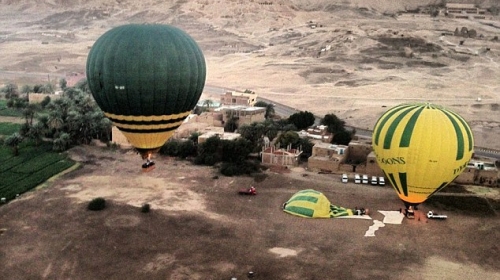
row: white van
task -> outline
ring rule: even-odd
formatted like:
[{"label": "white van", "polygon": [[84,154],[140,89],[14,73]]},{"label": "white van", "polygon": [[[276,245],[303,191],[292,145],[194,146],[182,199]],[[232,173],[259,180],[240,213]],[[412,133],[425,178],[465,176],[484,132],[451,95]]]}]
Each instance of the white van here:
[{"label": "white van", "polygon": [[361,178],[359,174],[355,174],[354,179],[354,183],[359,184],[361,183]]},{"label": "white van", "polygon": [[385,185],[385,181],[384,177],[379,177],[379,185],[383,185],[381,186]]},{"label": "white van", "polygon": [[341,180],[343,183],[348,183],[348,178],[347,174],[343,174]]},{"label": "white van", "polygon": [[377,185],[378,184],[377,177],[376,176],[372,176],[371,179],[371,184],[373,185]]},{"label": "white van", "polygon": [[368,176],[367,175],[363,175],[362,178],[362,183],[364,184],[368,184],[369,180],[368,182]]}]

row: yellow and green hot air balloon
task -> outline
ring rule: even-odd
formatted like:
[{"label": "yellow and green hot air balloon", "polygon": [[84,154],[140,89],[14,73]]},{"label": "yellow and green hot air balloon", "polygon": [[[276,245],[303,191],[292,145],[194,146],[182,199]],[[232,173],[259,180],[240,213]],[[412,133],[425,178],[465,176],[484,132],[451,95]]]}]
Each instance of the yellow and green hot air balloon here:
[{"label": "yellow and green hot air balloon", "polygon": [[88,84],[94,98],[99,106],[118,129],[122,131],[131,144],[139,151],[143,158],[147,158],[161,147],[173,134],[196,105],[203,91],[206,75],[206,68],[204,56],[196,42],[185,32],[173,26],[156,24],[130,24],[113,28],[105,33],[95,42],[88,55],[86,69]]},{"label": "yellow and green hot air balloon", "polygon": [[461,116],[441,106],[426,103],[422,104],[402,104],[391,109],[384,113],[377,122],[374,128],[372,142],[373,148],[378,163],[400,198],[408,206],[416,206],[449,184],[465,169],[473,154],[473,135],[469,126]]}]

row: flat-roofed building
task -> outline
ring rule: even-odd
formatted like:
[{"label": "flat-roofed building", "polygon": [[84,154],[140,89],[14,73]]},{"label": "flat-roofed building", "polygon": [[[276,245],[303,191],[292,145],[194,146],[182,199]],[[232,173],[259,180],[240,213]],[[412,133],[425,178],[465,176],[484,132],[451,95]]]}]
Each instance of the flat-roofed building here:
[{"label": "flat-roofed building", "polygon": [[250,124],[254,122],[263,122],[265,119],[266,108],[260,107],[255,107],[240,105],[224,105],[214,110],[215,113],[222,113],[223,123],[225,123],[231,118],[235,118],[238,126],[245,124]]},{"label": "flat-roofed building", "polygon": [[220,138],[222,140],[235,140],[241,136],[239,133],[222,132],[222,133],[219,131],[208,131],[198,136],[198,144],[204,143],[208,138],[216,136]]},{"label": "flat-roofed building", "polygon": [[227,92],[221,96],[220,103],[223,105],[237,105],[252,106],[256,103],[257,99],[257,94],[252,92],[252,93],[239,92],[233,91],[229,91]]}]

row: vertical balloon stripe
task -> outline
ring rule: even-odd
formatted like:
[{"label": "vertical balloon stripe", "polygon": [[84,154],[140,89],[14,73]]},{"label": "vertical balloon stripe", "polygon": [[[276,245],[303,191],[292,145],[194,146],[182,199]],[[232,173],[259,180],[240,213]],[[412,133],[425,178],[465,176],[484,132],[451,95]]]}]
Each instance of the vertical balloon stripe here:
[{"label": "vertical balloon stripe", "polygon": [[394,174],[393,173],[389,173],[388,176],[387,176],[391,184],[398,193],[399,194],[401,194],[401,191],[394,177]]},{"label": "vertical balloon stripe", "polygon": [[418,118],[424,107],[420,107],[416,112],[415,111],[407,123],[403,132],[399,146],[400,147],[409,147],[410,142],[413,131]]},{"label": "vertical balloon stripe", "polygon": [[440,184],[440,186],[430,194],[429,194],[428,198],[429,197],[433,195],[441,190],[448,185],[449,182],[442,182],[444,183]]},{"label": "vertical balloon stripe", "polygon": [[473,147],[473,140],[472,133],[469,126],[462,117],[453,112],[449,111],[446,111],[455,117],[461,123],[464,130],[466,131],[468,140],[468,151],[472,151]]},{"label": "vertical balloon stripe", "polygon": [[457,122],[448,112],[444,111],[442,112],[448,117],[452,124],[455,131],[457,142],[457,147],[456,160],[461,160],[464,156],[464,148],[465,150],[464,143],[464,137]]},{"label": "vertical balloon stripe", "polygon": [[375,145],[378,145],[379,140],[381,132],[387,121],[395,114],[401,110],[408,107],[409,106],[400,106],[402,107],[398,107],[391,111],[387,113],[383,116],[382,117],[376,125],[375,137],[374,141]]},{"label": "vertical balloon stripe", "polygon": [[407,173],[399,173],[399,178],[401,185],[402,190],[405,196],[408,196],[408,192],[407,177]]},{"label": "vertical balloon stripe", "polygon": [[399,124],[402,120],[408,113],[414,109],[414,107],[410,107],[397,116],[391,123],[388,129],[384,139],[384,143],[383,148],[386,149],[390,149],[392,140]]}]

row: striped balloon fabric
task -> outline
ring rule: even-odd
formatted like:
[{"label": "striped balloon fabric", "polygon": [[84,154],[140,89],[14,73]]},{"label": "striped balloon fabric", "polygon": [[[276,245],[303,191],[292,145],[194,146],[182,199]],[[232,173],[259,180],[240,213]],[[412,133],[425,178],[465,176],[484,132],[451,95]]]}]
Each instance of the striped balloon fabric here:
[{"label": "striped balloon fabric", "polygon": [[407,203],[416,205],[422,203],[429,197],[449,184],[465,169],[473,154],[473,135],[469,126],[461,116],[441,106],[427,103],[418,103],[416,104],[403,104],[390,109],[381,116],[374,128],[372,143],[373,149],[376,155],[377,162],[396,191],[400,199]]},{"label": "striped balloon fabric", "polygon": [[205,59],[201,50],[193,39],[183,31],[170,25],[154,24],[130,24],[116,27],[103,34],[94,44],[89,53],[87,60],[86,71],[89,87],[95,100],[104,113],[125,136],[134,147],[142,153],[148,153],[160,148],[173,134],[195,107],[203,91],[206,75]]},{"label": "striped balloon fabric", "polygon": [[296,193],[284,204],[283,211],[290,214],[307,218],[331,218],[354,215],[353,210],[338,206],[332,205],[325,195],[323,193],[310,189],[302,190]]}]

